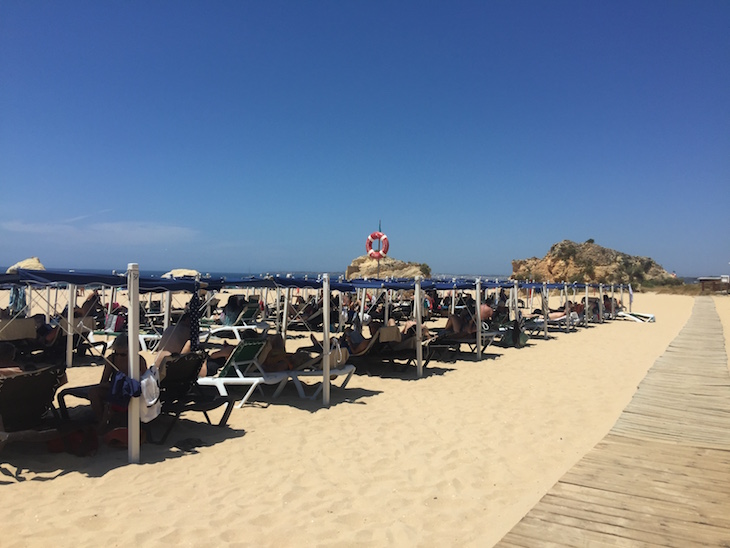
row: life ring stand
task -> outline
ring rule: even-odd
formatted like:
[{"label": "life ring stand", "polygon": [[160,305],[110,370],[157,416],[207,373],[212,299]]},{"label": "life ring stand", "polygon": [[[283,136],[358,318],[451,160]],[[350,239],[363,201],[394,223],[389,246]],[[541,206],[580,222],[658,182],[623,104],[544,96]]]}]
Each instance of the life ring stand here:
[{"label": "life ring stand", "polygon": [[[376,231],[368,236],[366,244],[366,248],[368,256],[373,259],[380,260],[386,256],[389,248],[389,244],[387,236],[383,232]],[[373,242],[377,240],[381,241],[381,250],[373,250]]]}]

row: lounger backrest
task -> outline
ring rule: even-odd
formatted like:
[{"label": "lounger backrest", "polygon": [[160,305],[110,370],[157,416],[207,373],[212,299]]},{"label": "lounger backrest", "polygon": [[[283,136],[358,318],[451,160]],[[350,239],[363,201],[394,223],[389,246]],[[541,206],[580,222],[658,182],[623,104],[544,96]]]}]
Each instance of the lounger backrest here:
[{"label": "lounger backrest", "polygon": [[36,339],[36,327],[35,320],[31,318],[17,318],[15,319],[0,319],[0,341],[6,341],[28,339]]},{"label": "lounger backrest", "polygon": [[400,342],[402,337],[400,332],[397,326],[385,326],[378,329],[380,343],[381,342],[385,343],[390,342]]},{"label": "lounger backrest", "polygon": [[360,352],[355,354],[351,354],[351,356],[359,357],[367,355],[380,339],[382,329],[381,327],[370,340],[369,344],[364,350]]},{"label": "lounger backrest", "polygon": [[55,366],[10,377],[0,378],[0,415],[4,431],[9,432],[34,428],[40,424],[43,416],[52,407],[55,392],[65,379],[65,368],[61,366]]},{"label": "lounger backrest", "polygon": [[201,352],[192,352],[190,353],[181,355],[171,359],[166,362],[164,378],[160,381],[160,397],[163,402],[177,399],[187,394],[196,383],[201,368],[205,360],[205,355]]},{"label": "lounger backrest", "polygon": [[249,320],[253,320],[257,315],[259,311],[258,304],[254,305],[250,305],[243,310],[239,316],[238,320],[237,320],[236,324],[244,323]]},{"label": "lounger backrest", "polygon": [[263,339],[256,339],[254,340],[244,340],[239,343],[229,357],[221,371],[219,376],[223,377],[230,376],[236,376],[235,368],[254,363],[258,360],[263,361],[266,357],[261,355],[267,341]]}]

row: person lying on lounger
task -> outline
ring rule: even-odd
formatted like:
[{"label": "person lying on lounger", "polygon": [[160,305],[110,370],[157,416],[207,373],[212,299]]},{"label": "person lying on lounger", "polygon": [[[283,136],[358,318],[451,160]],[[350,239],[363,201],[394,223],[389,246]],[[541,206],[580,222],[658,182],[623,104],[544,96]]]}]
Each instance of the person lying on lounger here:
[{"label": "person lying on lounger", "polygon": [[[475,319],[469,312],[468,309],[463,309],[458,315],[450,314],[447,321],[443,335],[448,337],[467,338],[477,333],[477,327]],[[487,321],[493,317],[494,312],[490,306],[483,303],[480,307],[480,320]]]}]

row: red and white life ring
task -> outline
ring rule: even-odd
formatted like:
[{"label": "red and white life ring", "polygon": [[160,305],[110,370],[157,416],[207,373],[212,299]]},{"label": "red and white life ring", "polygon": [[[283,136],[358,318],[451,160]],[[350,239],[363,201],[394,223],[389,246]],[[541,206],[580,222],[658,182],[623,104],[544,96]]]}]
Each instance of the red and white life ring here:
[{"label": "red and white life ring", "polygon": [[[374,259],[379,260],[386,256],[389,248],[389,244],[387,236],[381,232],[377,231],[369,235],[366,244],[366,248],[368,256]],[[381,250],[373,250],[372,245],[375,240],[379,240],[381,243]]]}]

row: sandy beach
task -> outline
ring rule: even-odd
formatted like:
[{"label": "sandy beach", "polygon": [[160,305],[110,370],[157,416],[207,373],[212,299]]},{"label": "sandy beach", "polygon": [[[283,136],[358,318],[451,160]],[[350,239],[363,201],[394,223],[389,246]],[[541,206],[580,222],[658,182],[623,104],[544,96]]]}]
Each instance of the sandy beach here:
[{"label": "sandy beach", "polygon": [[[454,363],[430,362],[424,378],[415,380],[413,369],[401,374],[386,370],[383,375],[356,374],[346,390],[332,390],[332,405],[325,410],[318,401],[301,400],[290,385],[277,400],[256,396],[252,404],[233,411],[227,428],[209,427],[198,412],[185,415],[164,446],[142,445],[142,465],[128,465],[126,451],[102,446],[94,457],[48,453],[42,445],[10,444],[0,455],[0,489],[8,511],[1,544],[6,547],[35,546],[162,545],[319,546],[490,546],[499,541],[580,458],[605,436],[633,395],[639,382],[687,321],[695,299],[690,297],[644,293],[635,295],[634,311],[656,314],[656,324],[613,321],[568,333],[551,333],[550,340],[535,339],[524,349],[490,347],[488,356],[479,363],[470,358]],[[68,370],[69,386],[98,382],[99,367],[75,367]],[[730,297],[713,299],[724,326],[726,347],[730,338]],[[189,447],[191,438],[199,440],[198,447]]]}]

